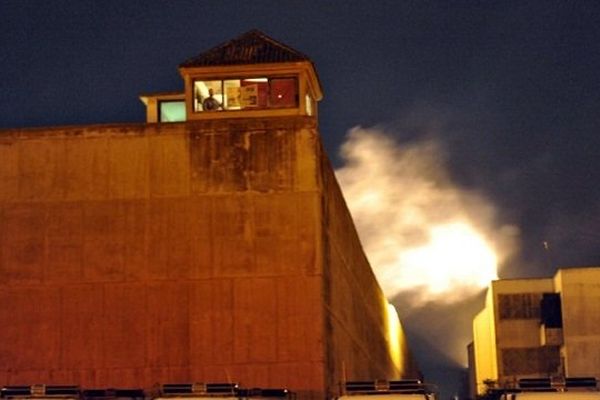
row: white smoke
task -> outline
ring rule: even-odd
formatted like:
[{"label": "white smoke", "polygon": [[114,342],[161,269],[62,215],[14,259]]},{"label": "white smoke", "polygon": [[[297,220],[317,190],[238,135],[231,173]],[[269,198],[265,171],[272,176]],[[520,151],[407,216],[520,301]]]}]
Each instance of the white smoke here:
[{"label": "white smoke", "polygon": [[336,173],[366,253],[386,296],[391,299],[400,294],[410,292],[412,306],[418,306],[430,302],[454,303],[479,293],[497,276],[498,263],[506,254],[516,230],[510,227],[496,227],[494,206],[480,195],[460,188],[452,183],[446,170],[444,154],[440,143],[432,139],[401,146],[392,137],[377,129],[353,128],[340,151],[345,164]]}]

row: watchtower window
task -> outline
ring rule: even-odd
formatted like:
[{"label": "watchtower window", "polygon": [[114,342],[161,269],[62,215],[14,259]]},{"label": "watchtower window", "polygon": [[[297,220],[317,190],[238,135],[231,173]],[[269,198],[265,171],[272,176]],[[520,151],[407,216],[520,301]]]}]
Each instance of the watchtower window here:
[{"label": "watchtower window", "polygon": [[288,108],[298,108],[298,81],[296,77],[251,77],[247,78],[214,80],[194,80],[194,96],[193,111],[200,112],[246,110]]},{"label": "watchtower window", "polygon": [[186,115],[185,102],[182,100],[166,100],[162,101],[159,101],[158,105],[159,107],[159,122],[180,122],[186,120]]}]

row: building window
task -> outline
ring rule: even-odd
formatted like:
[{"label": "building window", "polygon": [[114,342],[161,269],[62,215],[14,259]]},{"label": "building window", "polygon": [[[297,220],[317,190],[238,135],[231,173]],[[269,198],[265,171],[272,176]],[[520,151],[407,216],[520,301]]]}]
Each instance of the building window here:
[{"label": "building window", "polygon": [[193,108],[195,112],[231,111],[236,110],[272,109],[283,108],[298,108],[298,80],[294,77],[252,77],[248,78],[216,80],[200,80],[194,81],[194,101]]},{"label": "building window", "polygon": [[179,122],[186,121],[186,112],[185,103],[182,99],[181,101],[159,101],[158,106],[159,109],[158,114],[158,122]]},{"label": "building window", "polygon": [[541,320],[546,328],[562,328],[562,322],[561,301],[560,294],[556,293],[544,293],[541,302]]},{"label": "building window", "polygon": [[194,111],[216,111],[223,108],[224,97],[223,92],[223,81],[217,80],[207,81],[197,81],[194,85]]},{"label": "building window", "polygon": [[298,103],[298,95],[296,79],[292,78],[274,78],[269,81],[270,88],[269,89],[269,106],[273,108],[290,108],[297,107]]},{"label": "building window", "polygon": [[545,347],[523,348],[506,348],[501,350],[503,375],[507,376],[528,375],[532,375],[536,374],[543,375],[552,375],[560,372],[561,368],[560,348],[557,346],[543,346]]},{"label": "building window", "polygon": [[540,293],[521,293],[517,294],[498,294],[499,318],[502,319],[540,319],[540,305],[542,294]]}]

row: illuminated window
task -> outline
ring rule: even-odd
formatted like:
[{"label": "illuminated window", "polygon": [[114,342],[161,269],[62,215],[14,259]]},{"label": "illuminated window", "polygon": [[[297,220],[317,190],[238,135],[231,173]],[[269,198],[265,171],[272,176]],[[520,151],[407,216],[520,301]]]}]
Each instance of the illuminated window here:
[{"label": "illuminated window", "polygon": [[251,78],[240,80],[241,102],[242,109],[265,108],[267,107],[268,83],[268,78]]},{"label": "illuminated window", "polygon": [[270,107],[280,107],[284,108],[289,107],[296,107],[298,102],[297,96],[298,97],[296,80],[293,78],[278,78],[269,80],[270,88],[270,94],[269,101]]},{"label": "illuminated window", "polygon": [[298,86],[297,79],[293,77],[253,77],[248,78],[217,80],[198,80],[194,82],[194,100],[193,109],[198,112],[263,109],[286,108],[294,108],[298,106]]},{"label": "illuminated window", "polygon": [[209,81],[196,81],[194,85],[194,111],[217,111],[223,108],[224,104],[223,87],[223,81],[219,80],[213,80]]},{"label": "illuminated window", "polygon": [[225,101],[224,108],[230,110],[238,110],[242,108],[241,103],[241,95],[240,80],[226,80],[223,81],[225,97]]},{"label": "illuminated window", "polygon": [[186,116],[185,101],[159,101],[159,122],[181,122],[186,120]]}]

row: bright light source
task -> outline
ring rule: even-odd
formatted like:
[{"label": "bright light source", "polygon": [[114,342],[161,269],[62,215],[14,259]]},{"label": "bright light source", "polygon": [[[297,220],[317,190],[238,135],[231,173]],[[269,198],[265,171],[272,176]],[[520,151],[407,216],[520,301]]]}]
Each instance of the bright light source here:
[{"label": "bright light source", "polygon": [[373,129],[369,130],[356,128],[349,133],[341,153],[346,163],[336,173],[366,253],[387,298],[409,293],[408,301],[416,306],[428,301],[455,302],[476,294],[489,285],[490,281],[497,278],[497,265],[509,242],[503,235],[514,230],[495,227],[494,208],[490,202],[474,193],[463,190],[451,182],[446,172],[439,143],[429,140],[401,148],[391,137]]},{"label": "bright light source", "polygon": [[456,288],[469,288],[477,291],[487,286],[491,280],[497,279],[497,259],[492,248],[485,241],[481,234],[477,232],[465,222],[430,227],[430,237],[426,244],[400,252],[397,261],[402,268],[396,282],[396,286],[403,287],[402,282],[409,280],[405,273],[414,274],[410,271],[418,271],[417,275],[410,279],[412,285],[416,285],[422,287],[433,295],[455,295],[459,297],[464,296],[463,292],[452,293]]}]

